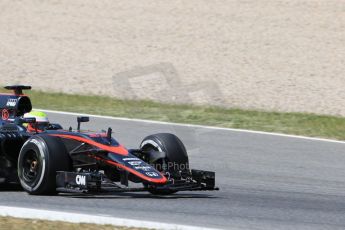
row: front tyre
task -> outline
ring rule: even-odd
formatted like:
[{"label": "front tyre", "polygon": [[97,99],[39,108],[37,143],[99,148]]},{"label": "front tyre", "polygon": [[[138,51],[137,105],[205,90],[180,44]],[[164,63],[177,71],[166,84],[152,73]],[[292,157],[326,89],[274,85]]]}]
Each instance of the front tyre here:
[{"label": "front tyre", "polygon": [[72,163],[64,145],[60,139],[47,135],[34,135],[24,143],[20,152],[18,162],[18,175],[20,183],[24,190],[33,195],[54,194],[56,193],[56,171],[71,171],[72,167]]},{"label": "front tyre", "polygon": [[[145,157],[147,162],[154,165],[157,170],[163,173],[169,173],[172,177],[182,171],[189,169],[189,162],[187,152],[185,147],[181,140],[175,135],[170,133],[159,133],[145,137],[141,144],[140,148],[146,155]],[[175,193],[175,191],[168,189],[157,189],[154,187],[148,189],[150,193],[157,195],[167,195]],[[165,152],[165,157],[159,158],[149,153],[152,152]]]}]

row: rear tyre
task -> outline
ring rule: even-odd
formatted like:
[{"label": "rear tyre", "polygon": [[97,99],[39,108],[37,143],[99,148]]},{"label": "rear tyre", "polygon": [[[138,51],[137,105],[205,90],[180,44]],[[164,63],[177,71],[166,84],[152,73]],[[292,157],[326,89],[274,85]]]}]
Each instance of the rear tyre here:
[{"label": "rear tyre", "polygon": [[71,171],[72,167],[72,161],[62,141],[58,138],[46,135],[35,135],[25,142],[20,152],[18,162],[18,175],[20,183],[24,190],[33,195],[41,195],[56,194],[56,171]]},{"label": "rear tyre", "polygon": [[[185,147],[181,140],[175,135],[170,133],[159,133],[148,136],[141,142],[140,149],[145,153],[147,153],[146,157],[147,162],[154,165],[157,170],[163,173],[167,172],[172,176],[179,173],[180,171],[189,170],[189,162],[187,152]],[[157,189],[154,187],[148,187],[150,193],[157,195],[168,195],[177,192],[172,190],[166,189]],[[150,151],[163,152],[165,153],[165,157],[159,158],[154,158],[150,155]]]}]

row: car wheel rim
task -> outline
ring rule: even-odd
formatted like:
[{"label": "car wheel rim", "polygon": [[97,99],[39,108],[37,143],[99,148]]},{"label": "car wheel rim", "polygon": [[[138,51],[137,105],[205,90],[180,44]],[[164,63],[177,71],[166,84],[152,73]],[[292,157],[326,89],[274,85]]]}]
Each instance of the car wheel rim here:
[{"label": "car wheel rim", "polygon": [[39,178],[41,171],[41,164],[39,160],[39,155],[36,151],[32,150],[29,150],[25,155],[22,162],[22,173],[23,179],[25,183],[32,186],[36,183]]}]

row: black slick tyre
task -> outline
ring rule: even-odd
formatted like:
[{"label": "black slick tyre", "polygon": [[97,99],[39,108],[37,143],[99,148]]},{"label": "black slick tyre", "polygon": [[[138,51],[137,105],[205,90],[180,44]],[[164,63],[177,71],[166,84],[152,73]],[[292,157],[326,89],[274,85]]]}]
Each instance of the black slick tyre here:
[{"label": "black slick tyre", "polygon": [[[181,140],[175,135],[170,133],[160,133],[156,134],[150,135],[144,138],[140,145],[140,149],[144,152],[150,153],[150,151],[163,152],[165,153],[165,158],[151,159],[152,158],[150,154],[147,155],[148,159],[147,158],[148,163],[153,164],[157,170],[163,172],[163,173],[168,172],[171,176],[181,171],[189,169],[189,164],[188,155],[185,147]],[[148,190],[150,193],[158,195],[166,195],[171,194],[177,192],[172,190],[166,189],[155,189],[154,187]]]},{"label": "black slick tyre", "polygon": [[71,159],[66,150],[65,146],[59,138],[42,134],[33,136],[25,142],[20,151],[18,162],[18,175],[20,183],[24,190],[33,195],[41,195],[56,194],[56,171],[71,171],[72,167]]}]

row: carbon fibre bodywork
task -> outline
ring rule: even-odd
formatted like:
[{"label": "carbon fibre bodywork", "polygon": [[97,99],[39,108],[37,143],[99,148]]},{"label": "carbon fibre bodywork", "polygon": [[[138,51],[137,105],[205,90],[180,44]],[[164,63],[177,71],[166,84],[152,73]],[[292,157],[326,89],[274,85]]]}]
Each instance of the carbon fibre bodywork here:
[{"label": "carbon fibre bodywork", "polygon": [[[177,171],[173,173],[158,169],[155,165],[151,165],[147,157],[149,155],[153,155],[158,159],[165,157],[165,153],[152,151],[148,152],[141,149],[127,149],[111,136],[111,130],[109,127],[108,132],[94,133],[80,131],[80,122],[90,120],[82,117],[78,117],[78,128],[75,132],[71,129],[67,130],[54,130],[60,125],[55,125],[42,132],[28,132],[22,123],[35,122],[35,120],[26,119],[22,118],[24,114],[31,111],[32,107],[29,97],[22,94],[22,89],[29,89],[32,87],[24,86],[11,86],[6,88],[14,90],[14,94],[0,94],[0,108],[2,116],[0,120],[0,183],[18,183],[18,178],[17,171],[19,171],[18,157],[23,146],[31,140],[34,142],[35,137],[46,136],[58,140],[66,151],[71,162],[72,168],[68,171],[56,171],[56,190],[59,192],[105,192],[113,191],[118,192],[151,190],[160,191],[168,191],[172,192],[190,190],[218,190],[215,186],[215,173],[197,170],[192,170],[186,169]],[[143,186],[133,188],[129,186],[129,182],[144,184]],[[54,164],[61,164],[64,162],[54,162]]]}]

